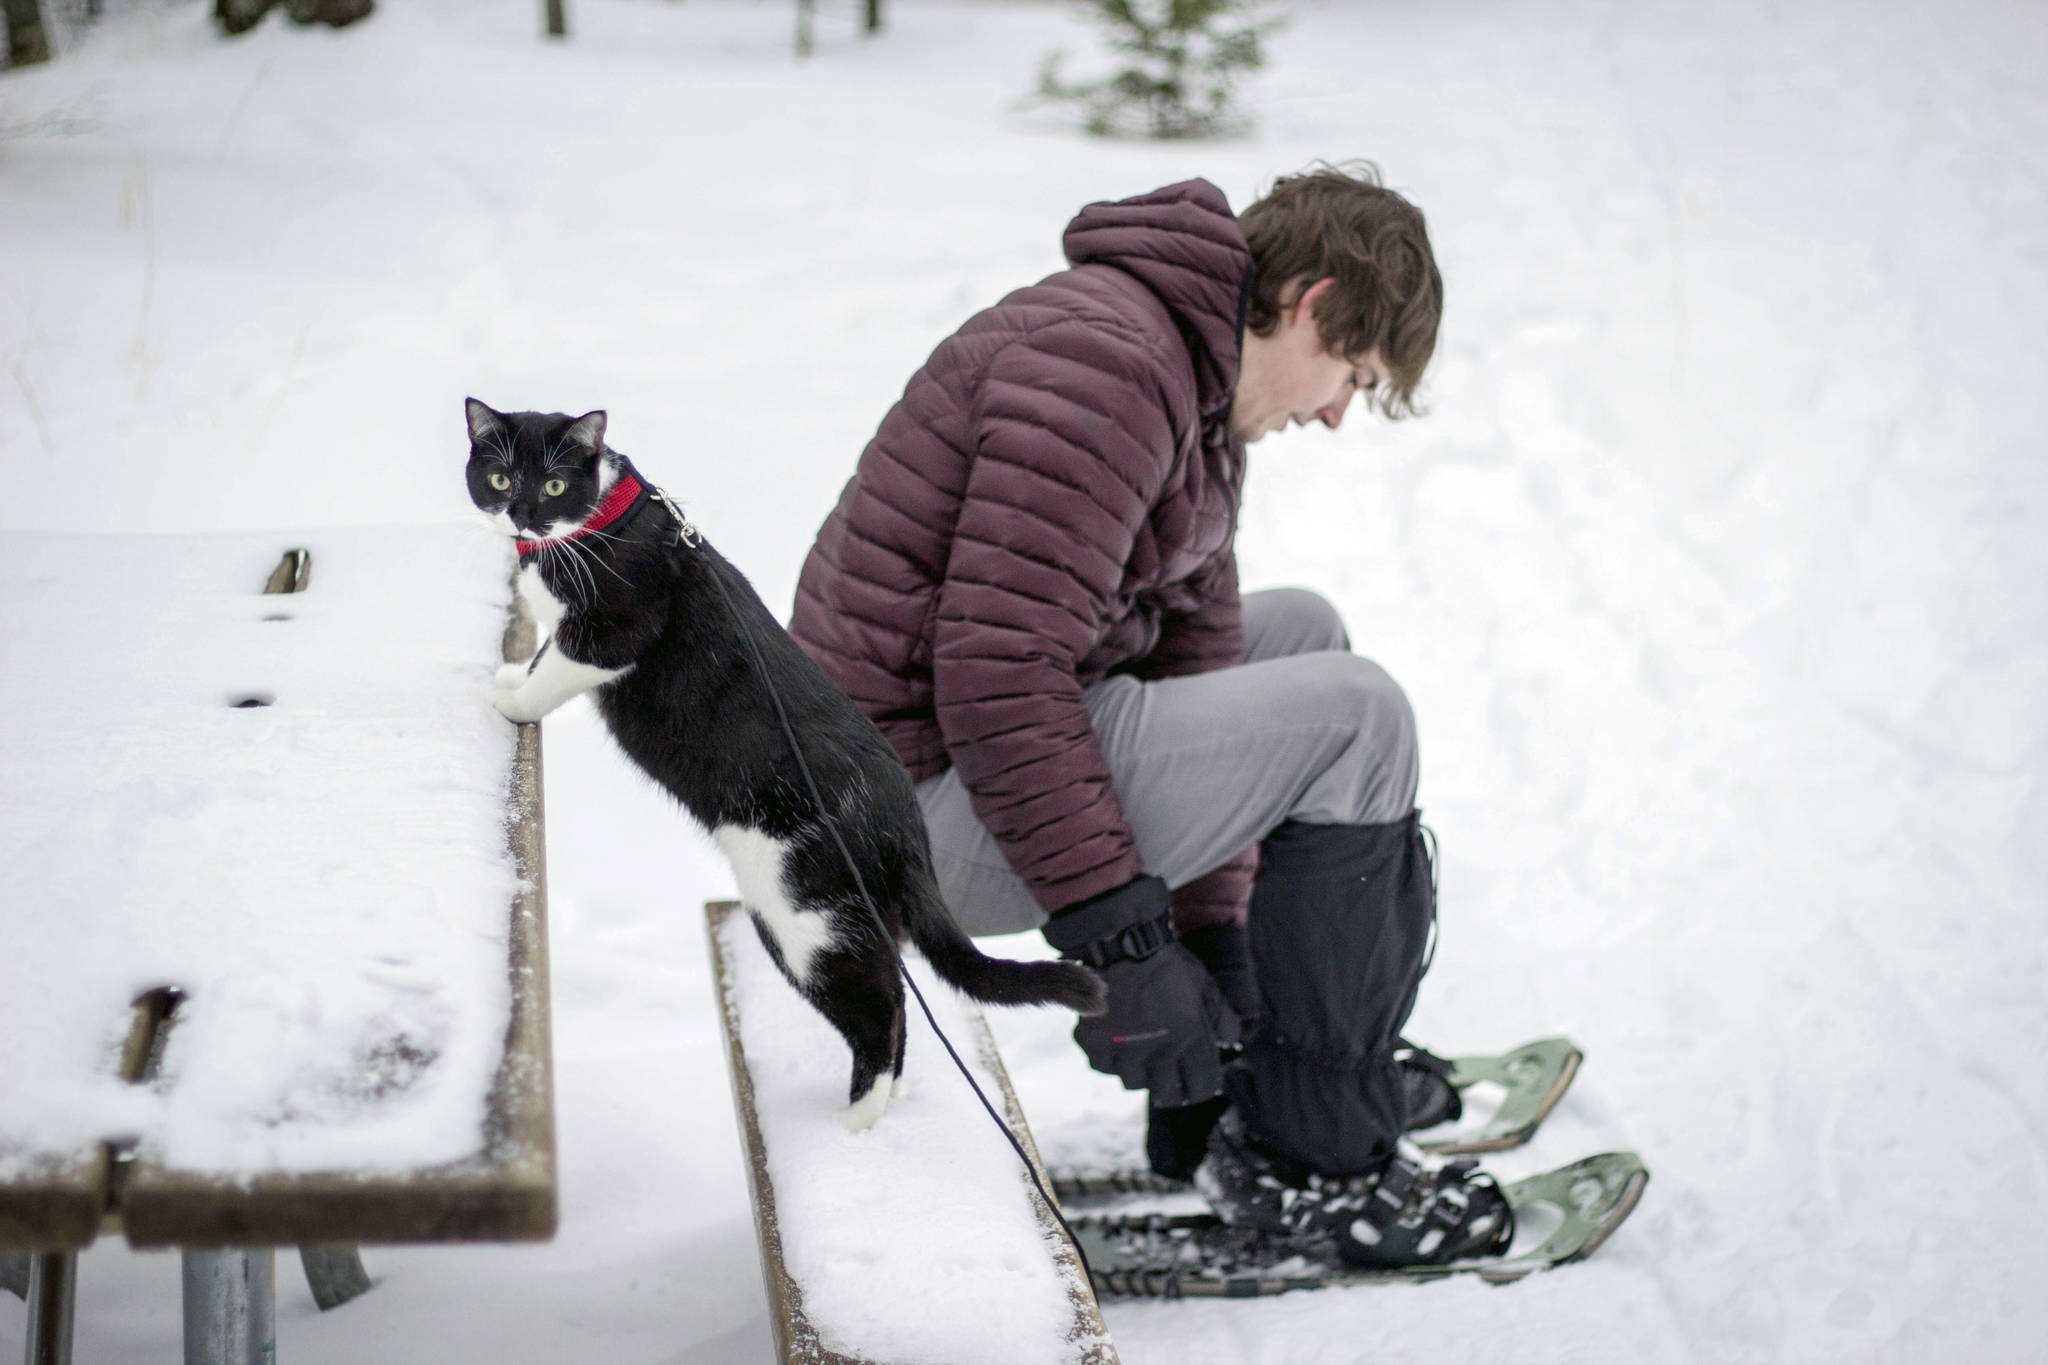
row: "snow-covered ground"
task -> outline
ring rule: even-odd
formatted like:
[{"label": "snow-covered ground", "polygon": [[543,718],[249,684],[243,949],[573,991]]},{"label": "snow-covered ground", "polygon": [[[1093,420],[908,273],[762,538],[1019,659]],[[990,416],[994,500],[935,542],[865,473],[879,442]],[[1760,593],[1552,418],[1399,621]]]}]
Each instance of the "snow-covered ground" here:
[{"label": "snow-covered ground", "polygon": [[[1107,1306],[1125,1361],[2037,1360],[2048,1337],[2048,1002],[2048,134],[2048,18],[2032,3],[1296,3],[1252,96],[1261,128],[1242,143],[1169,146],[1091,143],[1014,104],[1047,48],[1093,40],[1057,5],[894,0],[888,34],[860,42],[848,0],[825,3],[817,58],[790,59],[791,5],[760,0],[572,0],[573,40],[541,43],[536,4],[410,0],[338,34],[276,23],[229,43],[183,0],[116,13],[52,66],[0,75],[0,530],[219,531],[463,518],[459,402],[610,412],[613,442],[671,491],[776,604],[873,424],[928,349],[971,310],[1059,265],[1057,233],[1078,204],[1205,174],[1241,205],[1272,175],[1320,157],[1371,156],[1428,211],[1449,294],[1427,419],[1274,438],[1256,449],[1241,550],[1249,585],[1319,585],[1411,693],[1424,726],[1424,804],[1443,841],[1444,939],[1412,1031],[1454,1052],[1569,1031],[1590,1053],[1573,1096],[1507,1174],[1626,1143],[1657,1171],[1644,1206],[1593,1262],[1505,1290],[1463,1283],[1213,1304]],[[582,705],[546,724],[563,1232],[546,1247],[371,1250],[374,1294],[323,1317],[285,1263],[278,1316],[286,1360],[751,1362],[769,1341],[697,907],[730,887],[716,854],[617,757]],[[1085,1068],[1053,1016],[994,1021],[1050,1159],[1133,1151],[1133,1100]],[[82,1258],[78,1358],[138,1362],[177,1350],[177,1262],[110,1243]],[[0,1359],[19,1347],[22,1308],[0,1295]],[[33,913],[33,888],[13,887],[0,919]]]}]

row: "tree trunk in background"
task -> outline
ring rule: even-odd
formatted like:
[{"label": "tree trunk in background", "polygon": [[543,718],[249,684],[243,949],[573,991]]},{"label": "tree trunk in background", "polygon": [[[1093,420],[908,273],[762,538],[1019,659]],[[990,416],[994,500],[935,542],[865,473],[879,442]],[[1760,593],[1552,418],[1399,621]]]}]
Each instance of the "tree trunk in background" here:
[{"label": "tree trunk in background", "polygon": [[232,36],[244,32],[253,27],[275,4],[277,0],[215,0],[214,14],[225,33]]},{"label": "tree trunk in background", "polygon": [[797,0],[796,55],[800,58],[808,58],[814,53],[814,38],[815,0]]},{"label": "tree trunk in background", "polygon": [[[283,0],[285,11],[294,22],[304,25],[321,23],[340,28],[361,19],[373,12],[375,0]],[[214,14],[224,31],[232,36],[253,28],[280,0],[215,0]]]},{"label": "tree trunk in background", "polygon": [[8,66],[15,67],[48,61],[50,56],[47,31],[44,24],[39,0],[4,0],[4,12],[9,33]]},{"label": "tree trunk in background", "polygon": [[551,37],[564,38],[569,35],[566,14],[566,0],[546,0],[546,34]]},{"label": "tree trunk in background", "polygon": [[301,24],[323,23],[340,28],[367,16],[374,9],[374,0],[286,0],[287,13],[292,20]]},{"label": "tree trunk in background", "polygon": [[882,0],[865,0],[865,31],[869,33],[878,33],[882,27]]}]

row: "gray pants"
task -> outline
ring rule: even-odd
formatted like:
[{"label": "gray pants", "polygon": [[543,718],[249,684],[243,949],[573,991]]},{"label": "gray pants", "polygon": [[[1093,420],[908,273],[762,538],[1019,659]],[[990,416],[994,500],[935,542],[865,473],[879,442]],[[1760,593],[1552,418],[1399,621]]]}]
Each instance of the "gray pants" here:
[{"label": "gray pants", "polygon": [[[1146,682],[1120,675],[1086,689],[1084,699],[1144,869],[1177,888],[1212,870],[1288,821],[1344,825],[1383,824],[1403,819],[1414,806],[1419,773],[1413,712],[1398,685],[1379,665],[1351,653],[1342,621],[1326,599],[1305,589],[1283,589],[1247,595],[1243,604],[1247,664],[1192,677]],[[956,769],[917,785],[943,895],[956,918],[971,935],[1032,930],[1047,918],[974,811]]]}]

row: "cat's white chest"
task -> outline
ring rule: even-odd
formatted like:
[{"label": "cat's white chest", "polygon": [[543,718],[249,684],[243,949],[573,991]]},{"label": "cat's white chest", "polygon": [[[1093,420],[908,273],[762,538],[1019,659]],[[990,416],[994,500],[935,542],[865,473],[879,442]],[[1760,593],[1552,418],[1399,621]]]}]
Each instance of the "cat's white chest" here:
[{"label": "cat's white chest", "polygon": [[566,611],[565,604],[546,586],[537,563],[521,568],[517,579],[518,590],[536,626],[538,641],[550,639]]}]

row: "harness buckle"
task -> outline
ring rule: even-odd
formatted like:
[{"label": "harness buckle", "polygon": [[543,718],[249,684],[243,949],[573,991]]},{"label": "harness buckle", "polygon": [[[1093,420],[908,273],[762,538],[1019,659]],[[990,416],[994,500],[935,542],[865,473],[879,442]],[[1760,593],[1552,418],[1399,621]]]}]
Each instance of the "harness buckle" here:
[{"label": "harness buckle", "polygon": [[664,506],[676,524],[675,543],[694,549],[702,544],[702,534],[685,516],[662,488],[648,484],[651,495]]}]

